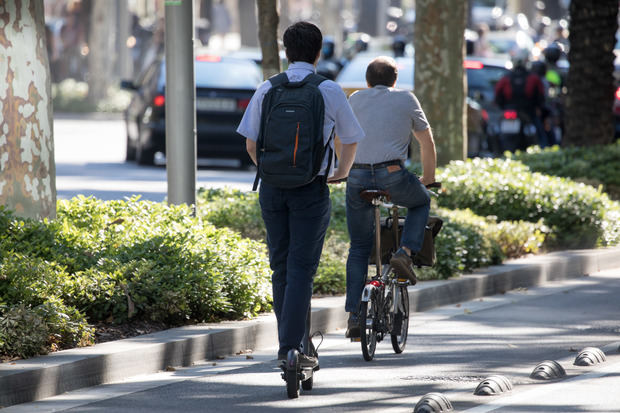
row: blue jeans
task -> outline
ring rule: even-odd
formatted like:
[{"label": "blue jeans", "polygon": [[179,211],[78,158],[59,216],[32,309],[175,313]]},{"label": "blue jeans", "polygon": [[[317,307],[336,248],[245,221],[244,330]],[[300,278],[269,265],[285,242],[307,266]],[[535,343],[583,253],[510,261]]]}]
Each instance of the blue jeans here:
[{"label": "blue jeans", "polygon": [[299,348],[305,332],[306,318],[312,294],[313,278],[317,270],[330,217],[331,203],[327,186],[323,179],[316,179],[311,183],[300,188],[288,189],[281,189],[262,182],[259,191],[259,199],[263,218],[266,227],[270,264],[272,271],[273,305],[278,324],[279,354],[286,354],[290,349]]},{"label": "blue jeans", "polygon": [[357,313],[361,296],[367,276],[369,259],[374,239],[374,213],[373,206],[359,197],[361,191],[367,189],[379,189],[386,190],[390,193],[392,202],[408,208],[401,238],[401,245],[410,248],[413,254],[421,249],[424,233],[430,210],[430,197],[428,192],[416,176],[408,171],[403,167],[398,171],[389,172],[387,167],[375,169],[351,169],[347,180],[346,199],[346,207],[347,225],[350,238],[350,246],[346,269],[346,294],[345,311]]}]

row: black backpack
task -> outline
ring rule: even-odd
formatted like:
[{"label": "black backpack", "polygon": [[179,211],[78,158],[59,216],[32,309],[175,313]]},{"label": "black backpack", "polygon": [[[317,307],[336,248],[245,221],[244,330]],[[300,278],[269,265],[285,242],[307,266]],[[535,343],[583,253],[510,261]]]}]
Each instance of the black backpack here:
[{"label": "black backpack", "polygon": [[332,152],[329,144],[334,131],[325,145],[323,132],[325,107],[323,97],[317,86],[327,78],[316,74],[311,74],[299,82],[290,82],[285,72],[268,79],[273,85],[265,95],[262,105],[262,113],[257,145],[257,174],[254,182],[253,191],[257,188],[259,178],[270,185],[282,188],[293,188],[305,185],[313,181],[317,176],[328,148],[330,152],[326,175],[331,165]]},{"label": "black backpack", "polygon": [[518,70],[510,73],[510,80],[512,92],[512,98],[510,103],[515,109],[519,110],[523,110],[531,106],[528,99],[526,95],[526,89],[525,91],[528,75],[529,77],[529,72],[522,70]]}]

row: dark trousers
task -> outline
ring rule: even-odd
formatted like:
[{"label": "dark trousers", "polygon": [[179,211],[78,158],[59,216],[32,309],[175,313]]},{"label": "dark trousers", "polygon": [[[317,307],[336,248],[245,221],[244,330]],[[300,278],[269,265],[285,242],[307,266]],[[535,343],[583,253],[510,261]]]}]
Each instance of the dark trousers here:
[{"label": "dark trousers", "polygon": [[259,191],[259,199],[267,233],[267,243],[272,272],[273,305],[278,324],[279,346],[279,354],[284,354],[292,348],[299,348],[305,331],[305,321],[312,294],[313,279],[319,263],[326,231],[329,223],[331,206],[328,187],[322,178],[303,187],[291,189],[281,189],[262,182]]}]

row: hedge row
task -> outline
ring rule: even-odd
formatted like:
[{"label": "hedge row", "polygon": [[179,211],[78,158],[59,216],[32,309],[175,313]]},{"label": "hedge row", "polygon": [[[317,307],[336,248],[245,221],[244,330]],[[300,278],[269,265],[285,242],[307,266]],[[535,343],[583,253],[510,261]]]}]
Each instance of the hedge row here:
[{"label": "hedge row", "polygon": [[543,149],[536,147],[529,147],[526,152],[518,152],[507,155],[512,159],[520,161],[528,166],[532,171],[555,176],[570,178],[577,181],[589,184],[595,187],[602,185],[603,189],[612,199],[620,199],[620,158],[620,140],[610,145],[585,147],[570,147],[562,148],[555,146]]},{"label": "hedge row", "polygon": [[[448,278],[475,268],[500,263],[505,257],[517,257],[527,253],[537,253],[544,240],[546,231],[542,222],[534,223],[514,221],[510,222],[498,222],[492,217],[481,218],[470,211],[453,211],[445,209],[437,209],[431,213],[441,216],[446,222],[436,241],[437,263],[433,269],[421,271],[423,279]],[[265,239],[265,229],[261,218],[257,194],[228,189],[210,189],[199,192],[199,214],[217,226],[225,226],[261,242]],[[348,254],[349,241],[346,226],[345,197],[345,184],[331,185],[332,214],[320,265],[314,283],[314,294],[332,294],[344,292],[346,258]]]},{"label": "hedge row", "polygon": [[453,162],[437,176],[442,180],[444,190],[439,200],[440,205],[447,208],[469,208],[477,214],[484,216],[490,215],[497,216],[498,220],[523,220],[531,222],[538,222],[542,219],[549,228],[549,234],[546,240],[546,248],[589,248],[599,246],[617,245],[620,241],[620,204],[609,199],[605,193],[590,186],[567,179],[534,173],[523,163],[507,159],[485,159],[477,158],[463,162]]},{"label": "hedge row", "polygon": [[[0,355],[26,357],[51,350],[91,344],[94,332],[90,324],[103,321],[121,323],[136,319],[151,320],[170,325],[250,317],[271,308],[270,272],[264,243],[265,235],[257,194],[225,189],[200,191],[196,217],[190,208],[130,199],[126,201],[104,201],[81,197],[58,202],[58,219],[39,221],[17,218],[0,206]],[[477,159],[464,162],[454,162],[437,174],[444,188],[432,207],[432,212],[446,221],[436,241],[437,263],[434,268],[418,271],[421,279],[448,278],[461,273],[547,248],[584,247],[615,245],[620,242],[620,206],[599,190],[567,179],[532,173],[528,167],[514,160]],[[315,294],[342,294],[345,289],[345,262],[349,245],[345,213],[345,184],[331,186],[332,214],[321,262],[314,282]]]},{"label": "hedge row", "polygon": [[[136,200],[103,202],[90,198],[79,197],[69,201],[58,201],[58,218],[52,221],[19,220],[2,209],[0,213],[0,350],[4,355],[31,356],[34,347],[63,348],[92,342],[92,332],[86,324],[101,321],[123,323],[131,319],[145,319],[173,325],[188,323],[250,317],[271,308],[270,274],[263,244],[246,238],[225,228],[218,228],[200,218],[193,217],[191,208]],[[38,320],[48,326],[46,342],[36,346],[18,345],[19,341],[9,335],[15,333],[16,320]],[[49,320],[62,319],[74,324],[63,326]]]}]

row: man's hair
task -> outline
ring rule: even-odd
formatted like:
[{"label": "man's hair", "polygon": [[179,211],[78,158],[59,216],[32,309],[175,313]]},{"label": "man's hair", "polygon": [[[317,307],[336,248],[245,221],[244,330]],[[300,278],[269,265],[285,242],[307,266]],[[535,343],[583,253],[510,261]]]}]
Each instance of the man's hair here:
[{"label": "man's hair", "polygon": [[390,87],[393,86],[397,78],[398,72],[397,66],[395,60],[387,56],[381,56],[372,60],[368,66],[366,72],[366,80],[370,87],[373,87],[377,85],[382,85]]},{"label": "man's hair", "polygon": [[312,23],[301,21],[288,27],[284,33],[283,38],[283,42],[287,58],[291,62],[305,62],[313,64],[322,48],[322,35],[320,29]]}]

